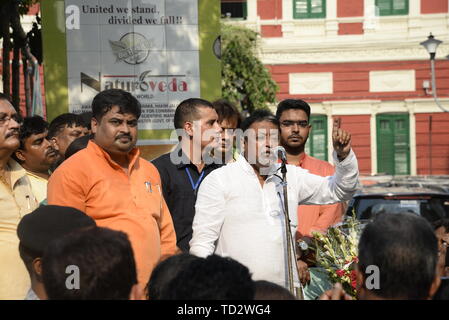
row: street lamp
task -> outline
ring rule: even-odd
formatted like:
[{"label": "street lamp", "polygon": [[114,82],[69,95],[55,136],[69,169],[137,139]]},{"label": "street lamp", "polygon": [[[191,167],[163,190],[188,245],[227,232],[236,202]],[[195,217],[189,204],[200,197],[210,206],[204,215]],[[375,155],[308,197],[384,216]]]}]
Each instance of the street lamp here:
[{"label": "street lamp", "polygon": [[427,40],[420,43],[420,45],[424,46],[427,51],[430,55],[431,72],[431,76],[432,88],[433,97],[437,106],[445,112],[449,112],[449,110],[447,110],[442,106],[438,100],[436,92],[435,66],[435,57],[437,48],[442,42],[442,41],[435,39],[431,32]]},{"label": "street lamp", "polygon": [[430,55],[430,59],[433,60],[434,60],[437,47],[442,43],[442,41],[435,39],[431,32],[427,40],[420,43],[420,45],[424,46]]}]

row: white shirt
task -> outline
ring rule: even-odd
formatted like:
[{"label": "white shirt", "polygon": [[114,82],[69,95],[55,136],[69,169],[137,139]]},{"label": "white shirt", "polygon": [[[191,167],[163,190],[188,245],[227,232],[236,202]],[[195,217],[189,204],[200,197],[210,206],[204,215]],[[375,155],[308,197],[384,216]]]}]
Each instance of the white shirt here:
[{"label": "white shirt", "polygon": [[[213,171],[204,180],[199,188],[193,225],[193,236],[190,242],[190,253],[201,257],[205,257],[214,253],[223,256],[228,256],[238,261],[249,268],[254,280],[267,280],[288,288],[287,254],[283,207],[283,194],[280,169],[275,175],[269,175],[262,187],[252,167],[242,155],[236,161]],[[288,206],[293,238],[297,227],[297,204],[328,204],[350,199],[358,186],[358,166],[355,154],[351,151],[347,158],[339,162],[334,151],[334,161],[336,168],[334,176],[324,177],[311,174],[306,170],[292,165],[287,165]],[[278,170],[280,165],[275,163],[271,172]],[[294,269],[296,287],[298,287],[297,275]]]}]

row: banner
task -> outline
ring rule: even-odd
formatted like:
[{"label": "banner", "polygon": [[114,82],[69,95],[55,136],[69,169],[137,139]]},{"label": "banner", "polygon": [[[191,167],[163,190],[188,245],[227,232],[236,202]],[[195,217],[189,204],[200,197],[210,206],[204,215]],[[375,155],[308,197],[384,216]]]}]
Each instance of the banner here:
[{"label": "banner", "polygon": [[173,128],[173,118],[176,107],[183,99],[198,97],[212,100],[220,97],[221,91],[219,48],[219,27],[220,9],[218,1],[196,0],[100,0],[96,1],[84,0],[47,0],[42,2],[44,66],[44,73],[46,89],[47,112],[50,120],[61,113],[68,112],[80,113],[91,110],[91,101],[96,94],[104,89],[119,88],[131,93],[142,103],[142,114],[139,120],[139,138],[147,144],[161,144],[170,143],[170,134]]}]

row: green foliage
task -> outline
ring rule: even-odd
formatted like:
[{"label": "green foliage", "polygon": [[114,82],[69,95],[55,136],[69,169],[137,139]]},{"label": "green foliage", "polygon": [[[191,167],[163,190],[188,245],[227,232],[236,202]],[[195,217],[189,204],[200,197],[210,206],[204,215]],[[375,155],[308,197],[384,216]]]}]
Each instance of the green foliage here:
[{"label": "green foliage", "polygon": [[271,75],[267,69],[257,57],[255,53],[257,47],[258,37],[257,33],[249,29],[222,23],[221,27],[222,37],[222,89],[223,97],[228,100],[251,113],[257,109],[268,108],[268,104],[276,102],[276,94],[278,87],[276,83],[272,80]]}]

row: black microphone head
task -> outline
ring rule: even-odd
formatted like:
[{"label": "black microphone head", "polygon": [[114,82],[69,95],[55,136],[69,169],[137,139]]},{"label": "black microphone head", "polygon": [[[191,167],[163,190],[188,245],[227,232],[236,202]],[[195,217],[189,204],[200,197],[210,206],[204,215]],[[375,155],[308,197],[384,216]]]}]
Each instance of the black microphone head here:
[{"label": "black microphone head", "polygon": [[287,161],[286,156],[286,152],[285,148],[281,146],[278,146],[274,148],[273,151],[279,159],[280,159],[284,162],[286,162]]}]

